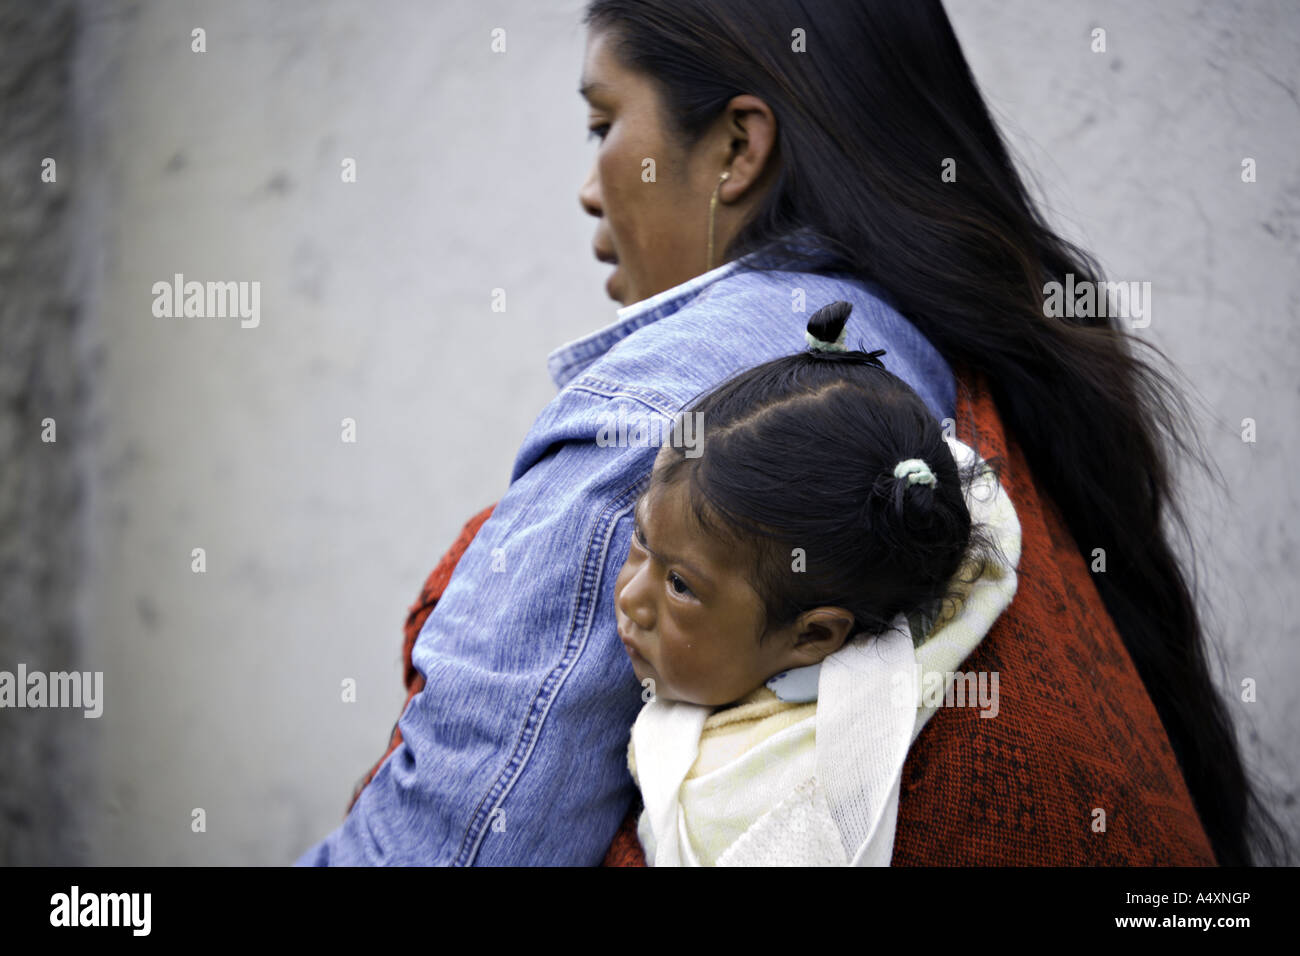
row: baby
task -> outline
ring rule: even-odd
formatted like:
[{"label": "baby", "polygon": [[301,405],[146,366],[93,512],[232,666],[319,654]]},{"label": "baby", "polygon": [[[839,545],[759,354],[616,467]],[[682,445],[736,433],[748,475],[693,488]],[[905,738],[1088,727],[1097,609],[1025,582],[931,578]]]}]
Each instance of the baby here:
[{"label": "baby", "polygon": [[[821,663],[873,642],[909,676],[924,654],[912,648],[947,625],[949,639],[932,662],[957,667],[1011,597],[1020,530],[1003,492],[990,522],[974,521],[967,493],[978,480],[989,503],[991,467],[960,442],[947,438],[920,397],[879,362],[883,353],[847,350],[843,330],[852,305],[839,301],[818,311],[807,324],[808,350],[763,364],[722,384],[689,409],[703,427],[702,454],[692,458],[671,442],[661,446],[646,491],[636,504],[633,541],[615,584],[617,627],[646,700],[629,744],[629,765],[646,805],[637,831],[650,865],[709,865],[759,863],[861,863],[866,856],[839,840],[821,776],[816,728]],[[917,712],[915,688],[907,688],[905,717],[881,716],[875,724],[895,723],[892,766],[878,768],[888,841],[876,839],[877,858],[891,846],[901,758],[930,711]],[[965,621],[960,614],[977,582],[989,573],[1002,592]],[[863,674],[878,665],[862,656]]]}]

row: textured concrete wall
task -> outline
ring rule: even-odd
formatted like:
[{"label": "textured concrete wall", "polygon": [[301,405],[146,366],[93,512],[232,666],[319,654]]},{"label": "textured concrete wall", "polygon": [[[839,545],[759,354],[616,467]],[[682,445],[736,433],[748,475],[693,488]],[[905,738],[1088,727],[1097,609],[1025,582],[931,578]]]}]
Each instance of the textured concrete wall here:
[{"label": "textured concrete wall", "polygon": [[[75,5],[0,5],[36,36],[27,59],[0,58],[5,211],[1,224],[0,472],[0,670],[16,660],[105,671],[102,718],[0,713],[0,862],[285,863],[339,822],[353,784],[383,749],[400,705],[400,624],[425,575],[467,516],[503,493],[517,444],[553,391],[544,367],[547,350],[614,318],[576,194],[593,156],[576,87],[584,45],[579,3],[118,2]],[[1300,308],[1300,161],[1296,7],[1288,2],[957,0],[948,7],[978,78],[1066,232],[1097,253],[1113,277],[1152,282],[1155,306],[1145,338],[1168,351],[1202,401],[1202,435],[1233,496],[1192,484],[1206,608],[1222,638],[1224,688],[1257,678],[1258,702],[1234,705],[1251,757],[1276,785],[1279,811],[1300,832],[1294,800],[1300,753],[1288,719],[1298,702],[1292,529],[1296,492],[1285,470],[1296,411],[1294,321]],[[260,320],[155,317],[151,286],[178,273],[196,281],[260,282]],[[33,157],[62,154],[58,189],[42,187]],[[57,445],[39,443],[37,423],[51,407],[60,419]],[[1240,182],[1243,156],[1258,160],[1258,182]],[[1243,417],[1258,420],[1258,442],[1239,440]],[[507,53],[490,52],[492,28],[507,29]],[[1092,28],[1107,29],[1107,52],[1090,52]],[[357,182],[341,181],[343,158],[357,160]],[[490,311],[495,288],[507,290],[507,312]],[[342,419],[356,420],[356,443],[341,441]],[[206,53],[191,51],[193,29],[206,30]],[[356,703],[340,700],[346,679],[356,681]]]},{"label": "textured concrete wall", "polygon": [[[0,609],[0,670],[16,673],[20,664],[35,672],[66,672],[85,665],[86,652],[77,623],[77,599],[83,583],[86,504],[86,412],[94,372],[76,349],[86,316],[70,252],[76,226],[70,211],[77,186],[70,159],[75,146],[73,74],[76,20],[69,2],[23,5],[0,2]],[[86,761],[85,717],[71,710],[0,710],[0,865],[83,861],[92,769]],[[47,182],[41,179],[43,159],[56,160]]]}]

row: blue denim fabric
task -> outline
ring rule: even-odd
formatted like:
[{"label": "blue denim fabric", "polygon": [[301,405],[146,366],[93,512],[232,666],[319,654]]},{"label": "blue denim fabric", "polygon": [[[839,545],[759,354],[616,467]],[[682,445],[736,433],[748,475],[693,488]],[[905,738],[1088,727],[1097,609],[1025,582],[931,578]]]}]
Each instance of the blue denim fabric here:
[{"label": "blue denim fabric", "polygon": [[552,352],[548,366],[560,392],[541,412],[517,453],[508,490],[468,548],[414,645],[413,660],[427,682],[399,720],[404,742],[382,765],[341,826],[298,858],[297,865],[431,864],[452,865],[598,865],[637,792],[625,765],[629,731],[642,705],[641,688],[616,633],[612,588],[630,545],[633,504],[648,479],[657,447],[602,447],[596,440],[601,427],[623,412],[628,420],[669,422],[695,396],[750,366],[803,349],[807,318],[819,307],[842,298],[855,306],[847,324],[849,347],[885,348],[884,365],[916,389],[938,419],[954,416],[955,388],[951,369],[934,348],[869,285],[842,273],[747,271],[749,257],[733,261],[617,312],[617,322]]}]

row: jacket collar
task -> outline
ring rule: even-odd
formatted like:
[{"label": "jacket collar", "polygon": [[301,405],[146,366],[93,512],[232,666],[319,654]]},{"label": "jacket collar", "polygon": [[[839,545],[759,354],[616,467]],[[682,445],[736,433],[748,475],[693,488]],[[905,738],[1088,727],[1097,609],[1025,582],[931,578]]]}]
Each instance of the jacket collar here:
[{"label": "jacket collar", "polygon": [[770,253],[774,263],[780,260],[782,247],[790,247],[800,258],[790,267],[805,270],[827,267],[837,260],[823,248],[805,227],[791,232],[787,242],[765,249],[760,249],[728,262],[648,298],[617,309],[615,322],[556,348],[547,356],[548,371],[557,388],[561,389],[620,341],[646,325],[679,311],[719,282],[760,263],[766,253]]},{"label": "jacket collar", "polygon": [[563,345],[551,352],[547,359],[549,373],[558,388],[562,388],[620,341],[639,329],[661,318],[676,312],[720,280],[737,272],[751,255],[733,260],[648,298],[618,309],[613,323]]}]

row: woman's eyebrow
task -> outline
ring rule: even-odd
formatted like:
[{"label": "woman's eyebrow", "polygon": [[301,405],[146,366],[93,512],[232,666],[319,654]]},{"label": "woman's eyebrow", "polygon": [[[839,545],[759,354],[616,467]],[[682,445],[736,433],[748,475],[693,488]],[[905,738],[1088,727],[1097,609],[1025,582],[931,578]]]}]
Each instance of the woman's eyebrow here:
[{"label": "woman's eyebrow", "polygon": [[610,89],[606,84],[595,81],[586,81],[585,79],[580,81],[580,85],[578,89],[579,94],[585,99],[590,100],[590,93],[602,93],[606,92]]},{"label": "woman's eyebrow", "polygon": [[645,527],[641,517],[642,506],[646,499],[648,492],[643,492],[634,506],[634,528],[640,528],[643,536],[642,547],[665,564],[680,566],[687,570],[707,588],[713,588],[714,584],[711,578],[692,565],[676,557],[659,553],[650,548],[648,544],[644,542],[644,535]]}]

